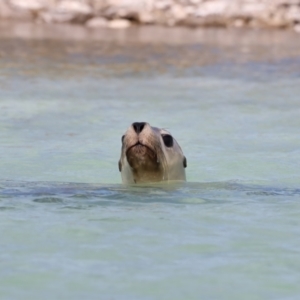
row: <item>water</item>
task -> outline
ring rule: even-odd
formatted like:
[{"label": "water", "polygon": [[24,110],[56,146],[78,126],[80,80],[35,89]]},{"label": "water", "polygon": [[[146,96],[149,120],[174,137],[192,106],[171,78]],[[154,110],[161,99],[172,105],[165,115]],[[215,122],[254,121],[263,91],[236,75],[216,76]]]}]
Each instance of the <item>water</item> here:
[{"label": "water", "polygon": [[[30,24],[17,27],[1,24],[0,29],[0,128],[0,215],[1,299],[267,299],[299,299],[300,260],[299,255],[300,145],[299,132],[300,56],[297,36],[287,32],[193,31],[182,29],[132,29],[128,31],[90,32],[77,27],[71,28],[72,38],[65,27],[51,31],[47,27],[33,30]],[[187,183],[128,187],[122,185],[118,167],[122,135],[132,121],[148,121],[151,125],[168,128],[179,142],[187,159]]]}]

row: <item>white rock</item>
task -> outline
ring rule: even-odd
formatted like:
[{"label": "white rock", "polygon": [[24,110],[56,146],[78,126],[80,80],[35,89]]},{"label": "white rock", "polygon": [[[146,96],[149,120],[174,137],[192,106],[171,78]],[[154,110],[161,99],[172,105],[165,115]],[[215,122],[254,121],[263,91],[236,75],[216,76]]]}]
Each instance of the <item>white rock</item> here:
[{"label": "white rock", "polygon": [[300,7],[295,5],[292,6],[291,5],[287,11],[286,16],[287,20],[291,21],[292,22],[296,21],[299,22],[300,20]]},{"label": "white rock", "polygon": [[186,5],[185,10],[187,15],[194,15],[195,11],[195,7],[193,6],[189,6],[191,5],[187,6]]},{"label": "white rock", "polygon": [[99,17],[94,17],[96,18],[93,18],[87,21],[86,24],[87,27],[92,28],[108,27],[108,23],[107,19]]},{"label": "white rock", "polygon": [[154,18],[153,14],[149,13],[151,12],[147,12],[141,11],[143,12],[138,13],[138,18],[140,23],[145,24],[150,24],[154,23]]},{"label": "white rock", "polygon": [[173,16],[175,19],[176,20],[182,20],[186,18],[187,17],[187,13],[184,7],[180,5],[173,5],[171,8],[171,12]]},{"label": "white rock", "polygon": [[[105,1],[107,6],[111,6],[127,8],[134,8],[137,10],[149,8],[149,6],[151,6],[153,1],[151,0],[107,0]],[[155,0],[154,2],[156,2]]]},{"label": "white rock", "polygon": [[190,0],[188,1],[192,4],[198,4],[203,1],[201,0]]},{"label": "white rock", "polygon": [[118,29],[122,29],[127,28],[131,26],[131,22],[127,20],[123,19],[114,19],[116,20],[112,20],[108,22],[108,26],[109,28]]},{"label": "white rock", "polygon": [[50,10],[45,11],[39,14],[40,19],[47,23],[66,23],[70,22],[79,23],[85,23],[88,18],[92,15],[92,8],[88,5],[83,2],[74,1],[70,0],[64,0],[60,2]]},{"label": "white rock", "polygon": [[88,15],[92,13],[92,8],[88,5],[86,3],[82,2],[67,0],[63,0],[63,1],[59,3],[56,7],[56,10],[62,12],[70,13],[75,14],[81,14]]},{"label": "white rock", "polygon": [[282,5],[280,6],[285,5],[299,5],[300,3],[300,1],[298,0],[269,0],[268,2],[270,3],[268,4],[277,5],[275,6]]},{"label": "white rock", "polygon": [[46,1],[40,0],[11,0],[10,3],[13,6],[19,9],[31,10],[36,11],[40,10],[46,7],[47,4]]},{"label": "white rock", "polygon": [[218,1],[214,0],[214,1],[205,2],[199,5],[198,8],[196,15],[200,17],[206,17],[212,15],[221,15],[226,13],[226,11],[230,4],[226,1]]},{"label": "white rock", "polygon": [[160,10],[165,10],[171,7],[173,3],[173,2],[169,0],[164,0],[160,1],[155,1],[154,4],[155,9]]},{"label": "white rock", "polygon": [[[128,19],[137,19],[141,23],[152,23],[167,24],[171,26],[182,23],[190,16],[202,19],[213,17],[216,21],[220,20],[231,24],[237,27],[258,24],[262,26],[285,27],[293,28],[299,31],[300,15],[300,0],[0,0],[0,18],[5,18],[31,20],[35,19],[42,20],[49,23],[55,22],[62,23],[71,22],[84,24],[88,27],[128,28],[132,24]],[[95,15],[103,16],[98,18],[88,19]],[[102,17],[107,17],[116,20],[109,21]]]},{"label": "white rock", "polygon": [[40,20],[41,20],[46,23],[68,23],[73,21],[74,17],[74,15],[69,13],[61,13],[53,12],[49,11],[51,12],[43,12],[39,14]]},{"label": "white rock", "polygon": [[31,11],[29,10],[21,9],[8,4],[2,0],[0,0],[0,18],[9,19],[13,19],[25,21],[30,21],[33,19],[33,15]]},{"label": "white rock", "polygon": [[242,15],[251,16],[257,16],[261,13],[267,10],[267,7],[265,3],[261,3],[255,2],[257,3],[251,2],[246,2],[242,4],[240,8],[240,12]]}]

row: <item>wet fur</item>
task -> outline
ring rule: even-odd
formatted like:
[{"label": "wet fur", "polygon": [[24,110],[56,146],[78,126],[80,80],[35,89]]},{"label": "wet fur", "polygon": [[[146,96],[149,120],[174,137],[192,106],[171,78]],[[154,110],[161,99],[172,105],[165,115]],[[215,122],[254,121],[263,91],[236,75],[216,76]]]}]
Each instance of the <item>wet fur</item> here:
[{"label": "wet fur", "polygon": [[[161,136],[162,132],[170,134],[165,130],[154,127],[151,127],[147,122],[144,128],[138,135],[130,125],[123,138],[121,156],[119,163],[119,168],[124,183],[138,183],[155,182],[173,180],[185,180],[184,163],[186,160],[179,145],[173,137],[175,145],[174,149],[166,149]],[[174,165],[174,160],[176,164],[178,159],[180,162],[175,167],[175,172],[173,171],[170,175],[170,164]],[[174,159],[170,159],[172,155]]]}]

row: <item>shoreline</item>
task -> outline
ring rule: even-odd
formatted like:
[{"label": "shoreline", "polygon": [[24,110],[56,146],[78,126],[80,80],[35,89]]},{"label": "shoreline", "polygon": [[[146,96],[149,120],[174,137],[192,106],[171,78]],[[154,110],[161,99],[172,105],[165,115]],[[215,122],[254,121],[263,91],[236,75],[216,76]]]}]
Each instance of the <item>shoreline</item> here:
[{"label": "shoreline", "polygon": [[89,28],[76,24],[38,24],[22,21],[0,20],[0,39],[48,40],[83,41],[93,41],[116,42],[122,44],[127,43],[148,44],[183,45],[204,44],[213,46],[214,44],[232,47],[239,45],[247,46],[256,44],[264,47],[275,46],[287,48],[291,50],[296,50],[297,54],[300,46],[300,42],[298,33],[287,30],[271,30],[264,28],[248,29],[250,28],[236,28],[208,27],[192,28],[181,26],[171,27],[167,27],[159,25],[138,26],[132,26],[120,30],[116,30],[109,28]]},{"label": "shoreline", "polygon": [[155,25],[171,27],[187,27],[200,28],[207,27],[238,28],[271,28],[290,29],[300,33],[300,0],[233,0],[229,1],[223,0],[122,0],[2,0],[0,3],[0,21],[7,20],[17,22],[30,22],[38,26],[43,23],[50,24],[76,24],[90,28],[101,28],[122,29],[137,25]]}]

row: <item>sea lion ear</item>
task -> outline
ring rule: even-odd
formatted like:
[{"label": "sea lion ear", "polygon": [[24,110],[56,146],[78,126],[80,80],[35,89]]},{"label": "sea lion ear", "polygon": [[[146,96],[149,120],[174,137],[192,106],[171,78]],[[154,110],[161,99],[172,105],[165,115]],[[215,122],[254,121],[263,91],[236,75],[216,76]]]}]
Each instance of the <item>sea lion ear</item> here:
[{"label": "sea lion ear", "polygon": [[184,155],[183,164],[184,168],[188,167],[187,166],[187,160],[185,156]]},{"label": "sea lion ear", "polygon": [[122,167],[121,160],[119,160],[118,165],[119,171],[121,172],[122,171]]}]

